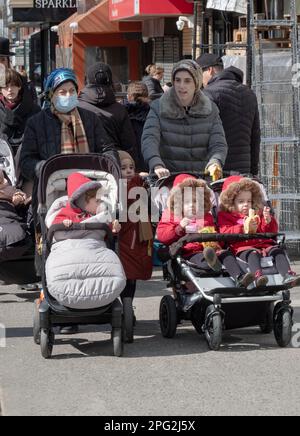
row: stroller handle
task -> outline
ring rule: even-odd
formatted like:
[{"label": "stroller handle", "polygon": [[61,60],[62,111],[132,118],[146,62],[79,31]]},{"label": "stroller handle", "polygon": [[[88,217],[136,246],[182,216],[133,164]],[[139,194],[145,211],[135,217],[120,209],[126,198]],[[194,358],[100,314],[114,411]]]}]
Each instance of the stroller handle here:
[{"label": "stroller handle", "polygon": [[267,233],[245,234],[228,234],[206,233],[201,234],[190,234],[185,236],[170,246],[169,250],[172,258],[176,257],[180,252],[184,245],[188,243],[199,242],[199,243],[208,242],[221,242],[244,241],[256,239],[274,239],[278,237],[285,237],[285,233]]},{"label": "stroller handle", "polygon": [[69,232],[70,231],[103,230],[105,231],[108,238],[109,245],[111,246],[113,243],[114,237],[112,232],[110,228],[107,224],[103,223],[74,223],[69,227],[67,227],[63,224],[55,224],[50,227],[47,236],[47,243],[51,245],[54,237],[54,234],[59,231]]}]

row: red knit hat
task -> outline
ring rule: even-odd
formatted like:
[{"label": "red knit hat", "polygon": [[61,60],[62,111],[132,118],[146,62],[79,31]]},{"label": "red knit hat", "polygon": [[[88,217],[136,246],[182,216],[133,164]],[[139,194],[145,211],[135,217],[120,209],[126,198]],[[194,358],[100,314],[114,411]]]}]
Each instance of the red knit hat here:
[{"label": "red knit hat", "polygon": [[184,182],[184,181],[188,179],[197,180],[196,177],[193,176],[188,174],[181,174],[177,176],[174,181],[173,186],[174,187],[175,187],[180,184]]},{"label": "red knit hat", "polygon": [[240,182],[240,181],[244,179],[245,178],[239,175],[235,175],[227,178],[226,179],[223,184],[222,191],[223,192],[227,190],[231,184]]}]

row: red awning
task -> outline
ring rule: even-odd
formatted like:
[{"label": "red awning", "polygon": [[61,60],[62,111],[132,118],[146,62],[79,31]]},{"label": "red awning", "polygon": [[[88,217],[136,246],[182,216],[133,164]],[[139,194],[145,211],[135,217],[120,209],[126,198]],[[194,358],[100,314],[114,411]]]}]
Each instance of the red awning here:
[{"label": "red awning", "polygon": [[186,0],[162,0],[158,1],[142,0],[109,0],[109,15],[111,21],[126,20],[133,20],[140,19],[144,17],[162,17],[186,15],[192,15],[194,12],[193,2]]}]

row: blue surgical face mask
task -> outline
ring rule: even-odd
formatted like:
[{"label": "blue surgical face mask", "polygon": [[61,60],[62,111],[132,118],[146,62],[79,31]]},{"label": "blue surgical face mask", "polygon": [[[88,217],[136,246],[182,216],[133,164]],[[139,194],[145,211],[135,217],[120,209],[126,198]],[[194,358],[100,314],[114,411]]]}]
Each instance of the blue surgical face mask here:
[{"label": "blue surgical face mask", "polygon": [[55,99],[53,103],[58,112],[65,113],[67,113],[73,110],[78,104],[78,99],[76,94],[72,96],[62,96],[58,95]]}]

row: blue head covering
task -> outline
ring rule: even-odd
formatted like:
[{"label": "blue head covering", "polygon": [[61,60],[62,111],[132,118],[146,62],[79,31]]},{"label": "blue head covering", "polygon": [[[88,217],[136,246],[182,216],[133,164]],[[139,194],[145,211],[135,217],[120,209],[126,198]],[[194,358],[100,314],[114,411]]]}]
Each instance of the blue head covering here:
[{"label": "blue head covering", "polygon": [[77,78],[73,70],[69,68],[58,68],[51,72],[48,77],[44,81],[44,87],[45,101],[44,108],[50,106],[50,102],[52,95],[57,88],[63,83],[69,81],[73,82],[78,91],[78,87]]}]

